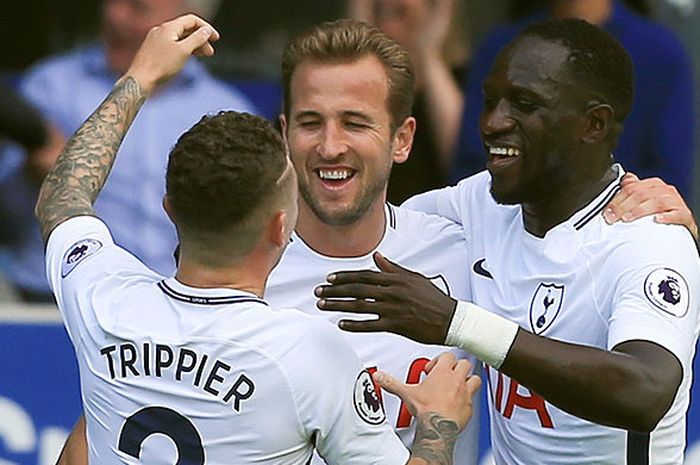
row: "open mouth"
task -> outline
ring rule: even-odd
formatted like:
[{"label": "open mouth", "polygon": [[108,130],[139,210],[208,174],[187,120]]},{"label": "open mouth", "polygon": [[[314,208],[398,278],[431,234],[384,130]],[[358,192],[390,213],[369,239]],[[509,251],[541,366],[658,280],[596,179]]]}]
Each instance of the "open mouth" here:
[{"label": "open mouth", "polygon": [[522,153],[519,148],[510,146],[487,146],[488,156],[489,154],[488,164],[492,167],[499,167],[508,165],[516,161]]},{"label": "open mouth", "polygon": [[338,167],[334,168],[319,168],[314,170],[316,174],[324,186],[331,189],[338,189],[343,187],[349,183],[353,178],[355,176],[356,170],[348,168],[341,168]]}]

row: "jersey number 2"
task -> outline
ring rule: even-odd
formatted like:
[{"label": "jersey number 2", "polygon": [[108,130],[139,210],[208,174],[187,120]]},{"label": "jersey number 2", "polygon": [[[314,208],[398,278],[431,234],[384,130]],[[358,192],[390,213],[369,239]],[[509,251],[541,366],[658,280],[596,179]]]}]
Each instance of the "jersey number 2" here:
[{"label": "jersey number 2", "polygon": [[178,459],[175,465],[205,465],[205,457],[201,437],[191,421],[176,411],[165,407],[148,407],[138,411],[126,419],[119,437],[118,449],[123,452],[137,459],[140,458],[142,443],[153,434],[160,433],[170,438],[175,444],[178,455]]}]

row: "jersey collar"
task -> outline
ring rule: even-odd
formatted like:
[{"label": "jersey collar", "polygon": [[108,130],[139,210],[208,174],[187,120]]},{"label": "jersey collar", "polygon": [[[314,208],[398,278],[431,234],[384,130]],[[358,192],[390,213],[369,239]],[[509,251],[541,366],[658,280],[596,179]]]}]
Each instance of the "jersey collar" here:
[{"label": "jersey collar", "polygon": [[178,281],[173,277],[160,281],[157,285],[165,295],[175,300],[183,302],[201,305],[226,305],[240,303],[248,303],[253,302],[269,306],[264,300],[249,292],[226,288],[199,288],[188,286]]},{"label": "jersey collar", "polygon": [[571,224],[576,230],[580,230],[594,218],[603,211],[607,205],[617,193],[621,189],[620,184],[621,179],[625,172],[621,165],[615,163],[613,167],[617,172],[616,178],[604,188],[602,192],[580,210],[573,215],[567,223]]}]

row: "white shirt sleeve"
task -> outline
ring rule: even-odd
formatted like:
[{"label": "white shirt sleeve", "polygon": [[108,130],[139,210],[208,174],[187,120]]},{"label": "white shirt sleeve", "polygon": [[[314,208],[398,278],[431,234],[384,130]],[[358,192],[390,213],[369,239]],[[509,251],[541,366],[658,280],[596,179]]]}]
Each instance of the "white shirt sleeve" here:
[{"label": "white shirt sleeve", "polygon": [[96,296],[109,286],[109,280],[123,271],[134,273],[138,275],[155,275],[132,255],[115,244],[107,226],[100,219],[90,216],[78,216],[59,224],[51,233],[46,246],[46,272],[50,287],[53,292],[62,315],[69,335],[77,349],[82,346],[80,339],[86,328],[103,325],[97,323]]},{"label": "white shirt sleeve", "polygon": [[[293,366],[287,366],[304,429],[314,440],[317,451],[329,465],[348,464],[404,465],[409,460],[409,453],[387,422],[383,407],[378,400],[370,375],[362,366],[354,352],[334,327],[319,317],[313,323],[312,336],[314,350],[308,350],[305,358],[297,358],[301,362]],[[319,344],[327,350],[318,352]]]},{"label": "white shirt sleeve", "polygon": [[457,185],[429,191],[424,193],[418,194],[406,200],[400,207],[435,215],[446,218],[460,225],[464,225],[467,219],[468,207],[476,192],[480,192],[484,183],[490,183],[490,176],[488,172],[481,172],[460,181]]},{"label": "white shirt sleeve", "polygon": [[631,340],[646,340],[664,347],[677,357],[685,369],[689,368],[698,332],[698,309],[700,302],[697,294],[700,289],[700,262],[688,233],[681,227],[658,225],[651,234],[625,244],[612,253],[619,255],[609,263],[618,263],[621,267],[614,272],[618,278],[615,284],[613,300],[615,306],[610,316],[610,327],[608,341],[609,349],[623,342]]}]

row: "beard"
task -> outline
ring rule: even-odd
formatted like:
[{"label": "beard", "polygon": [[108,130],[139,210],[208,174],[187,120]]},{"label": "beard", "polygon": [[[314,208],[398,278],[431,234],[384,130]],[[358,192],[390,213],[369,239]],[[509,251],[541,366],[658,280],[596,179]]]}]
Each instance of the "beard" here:
[{"label": "beard", "polygon": [[356,196],[351,205],[342,209],[332,208],[328,208],[324,206],[322,201],[314,196],[308,184],[299,179],[299,192],[306,203],[317,217],[325,224],[331,226],[347,226],[355,223],[363,217],[378,198],[384,194],[389,180],[390,172],[390,168],[384,172],[380,174]]}]

